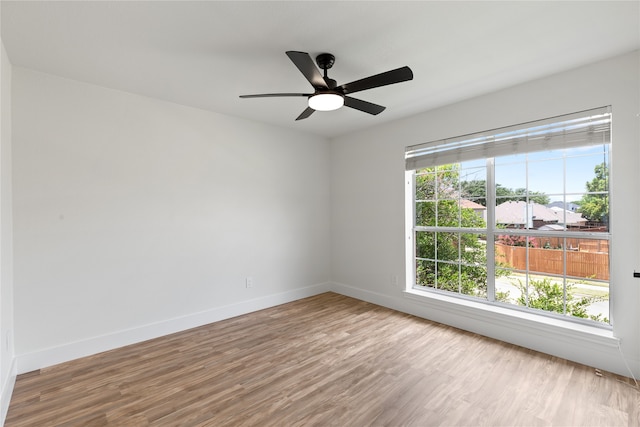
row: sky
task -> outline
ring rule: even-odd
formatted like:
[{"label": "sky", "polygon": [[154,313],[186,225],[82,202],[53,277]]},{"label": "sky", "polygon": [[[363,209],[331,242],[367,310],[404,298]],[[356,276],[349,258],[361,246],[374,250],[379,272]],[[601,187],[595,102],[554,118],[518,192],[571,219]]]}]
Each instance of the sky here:
[{"label": "sky", "polygon": [[[527,188],[531,191],[542,192],[549,195],[551,201],[563,200],[563,193],[567,193],[567,201],[578,201],[586,190],[586,183],[595,178],[594,167],[604,162],[609,162],[608,145],[597,146],[548,151],[499,157],[495,158],[496,183],[504,187],[513,189],[522,188]],[[485,159],[461,163],[461,179],[471,180],[475,179],[486,180],[486,174]]]}]

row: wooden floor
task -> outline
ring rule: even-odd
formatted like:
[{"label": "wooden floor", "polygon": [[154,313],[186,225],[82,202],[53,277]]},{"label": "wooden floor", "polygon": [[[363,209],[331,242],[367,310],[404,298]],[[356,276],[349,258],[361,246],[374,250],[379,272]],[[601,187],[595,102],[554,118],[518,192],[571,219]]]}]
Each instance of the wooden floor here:
[{"label": "wooden floor", "polygon": [[455,329],[336,294],[328,293],[18,376],[5,426],[308,426],[636,426],[640,424],[640,394],[629,379],[607,373],[597,376],[594,369]]}]

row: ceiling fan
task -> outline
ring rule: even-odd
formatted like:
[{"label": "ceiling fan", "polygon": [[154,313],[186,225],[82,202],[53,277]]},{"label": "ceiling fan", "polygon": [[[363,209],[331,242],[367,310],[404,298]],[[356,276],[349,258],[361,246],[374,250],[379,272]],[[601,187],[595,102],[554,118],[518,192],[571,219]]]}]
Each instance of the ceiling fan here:
[{"label": "ceiling fan", "polygon": [[307,118],[316,111],[329,111],[338,109],[344,105],[373,115],[381,113],[386,107],[354,98],[348,95],[356,92],[406,81],[413,79],[412,69],[406,66],[338,86],[336,81],[328,77],[327,70],[331,68],[335,61],[335,56],[327,52],[316,56],[316,62],[319,68],[324,70],[324,77],[315,65],[308,53],[295,51],[286,51],[287,55],[314,88],[314,93],[284,93],[241,95],[240,98],[283,97],[308,97],[308,106],[295,120],[301,120]]}]

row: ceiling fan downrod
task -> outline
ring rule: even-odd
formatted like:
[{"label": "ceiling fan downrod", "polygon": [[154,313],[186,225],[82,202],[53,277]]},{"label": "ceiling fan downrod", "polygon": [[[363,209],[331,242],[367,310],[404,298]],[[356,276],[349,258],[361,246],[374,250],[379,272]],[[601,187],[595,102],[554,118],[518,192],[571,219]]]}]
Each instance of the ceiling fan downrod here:
[{"label": "ceiling fan downrod", "polygon": [[335,62],[335,55],[328,53],[321,53],[316,58],[316,63],[320,69],[324,70],[324,79],[329,87],[329,89],[334,89],[337,85],[336,81],[328,77],[328,69],[332,68]]}]

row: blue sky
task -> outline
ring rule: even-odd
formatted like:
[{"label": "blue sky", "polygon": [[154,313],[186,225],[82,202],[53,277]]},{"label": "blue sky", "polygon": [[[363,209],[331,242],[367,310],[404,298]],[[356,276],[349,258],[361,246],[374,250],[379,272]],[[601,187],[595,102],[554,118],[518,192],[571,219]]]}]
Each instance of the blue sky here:
[{"label": "blue sky", "polygon": [[[609,160],[608,146],[599,145],[599,146],[575,148],[563,150],[546,151],[495,158],[496,182],[504,187],[515,189],[528,187],[529,191],[543,192],[549,195],[552,201],[561,200],[566,184],[567,201],[579,200],[586,189],[586,182],[590,181],[595,177],[594,170],[595,166]],[[475,179],[486,180],[485,159],[475,161],[463,162],[461,174],[462,179],[471,180]]]}]

